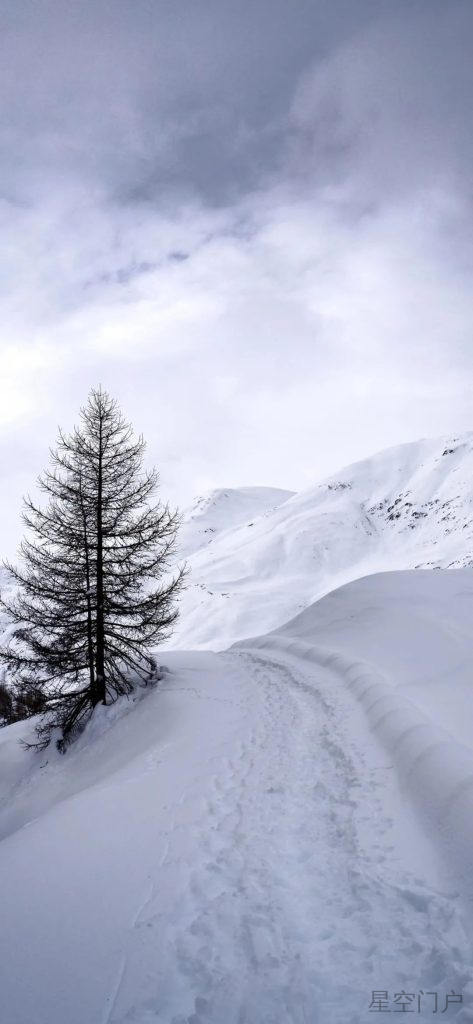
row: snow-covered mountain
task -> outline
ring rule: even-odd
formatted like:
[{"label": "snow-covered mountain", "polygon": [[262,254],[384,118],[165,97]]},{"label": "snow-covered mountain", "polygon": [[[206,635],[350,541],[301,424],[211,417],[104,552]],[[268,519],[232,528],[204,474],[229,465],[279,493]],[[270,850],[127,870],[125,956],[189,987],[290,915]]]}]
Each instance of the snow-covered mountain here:
[{"label": "snow-covered mountain", "polygon": [[424,1020],[435,1012],[463,1024],[472,1020],[473,755],[471,666],[473,657],[473,570],[381,574],[351,583],[318,602],[279,630],[220,654],[205,651],[167,655],[168,669],[160,685],[106,709],[99,706],[84,733],[63,757],[53,746],[39,755],[20,746],[18,738],[31,739],[32,720],[0,730],[0,870],[3,884],[0,965],[3,1021],[13,1024],[253,1024],[316,1022],[364,1024],[378,1008],[372,990],[387,990],[383,1009],[400,1013],[396,993],[414,993],[409,1010]]},{"label": "snow-covered mountain", "polygon": [[183,548],[192,572],[181,602],[181,615],[172,646],[223,648],[241,638],[276,628],[328,592],[349,581],[375,572],[397,569],[459,567],[473,565],[473,432],[462,436],[421,441],[392,448],[346,468],[334,476],[298,494],[254,488],[216,492],[196,504],[186,518],[183,533]]},{"label": "snow-covered mountain", "polygon": [[179,541],[181,554],[190,555],[205,547],[223,533],[245,524],[264,513],[277,507],[293,496],[295,492],[269,487],[244,487],[240,488],[217,489],[204,496],[197,498],[191,508],[186,512],[180,531]]},{"label": "snow-covered mountain", "polygon": [[[148,1024],[236,1024],[250,1022],[327,1020],[332,1024],[362,1024],[377,1007],[374,992],[386,991],[385,1009],[400,1012],[396,994],[415,993],[409,1011],[463,1021],[472,1020],[473,754],[473,434],[459,439],[420,442],[383,452],[300,494],[266,488],[218,491],[194,505],[181,532],[181,546],[193,568],[175,648],[186,643],[219,648],[239,639],[229,651],[157,652],[166,665],[159,685],[95,711],[86,729],[63,757],[53,744],[41,754],[19,744],[33,739],[33,720],[0,729],[0,870],[3,878],[0,977],[3,1013],[9,1024]],[[378,571],[424,567],[447,571]]]}]

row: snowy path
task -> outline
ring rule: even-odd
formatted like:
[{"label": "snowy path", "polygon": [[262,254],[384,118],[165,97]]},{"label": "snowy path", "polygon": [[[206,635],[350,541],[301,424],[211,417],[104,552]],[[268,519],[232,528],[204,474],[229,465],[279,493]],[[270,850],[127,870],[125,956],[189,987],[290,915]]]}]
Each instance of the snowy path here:
[{"label": "snowy path", "polygon": [[[318,669],[316,682],[303,666],[243,653],[235,655],[241,665],[242,726],[229,751],[206,763],[181,798],[188,809],[198,807],[190,850],[187,828],[180,837],[178,823],[160,867],[159,887],[140,914],[139,925],[164,934],[159,943],[160,985],[153,976],[147,1018],[140,1007],[125,1020],[152,1021],[159,1006],[159,1019],[177,1024],[205,1022],[310,1022],[366,1019],[372,989],[462,991],[470,978],[464,934],[450,899],[425,885],[425,861],[434,876],[432,856],[397,797],[396,785],[386,791],[386,756],[366,737],[376,764],[370,768],[358,744],[350,739],[346,721],[358,712],[342,689],[329,672]],[[143,966],[141,942],[128,965],[130,994],[140,988]],[[407,827],[414,852],[393,857],[393,831]],[[174,916],[176,867],[181,883],[176,926],[168,925]],[[395,821],[385,811],[386,800],[395,805],[401,820]],[[169,904],[163,908],[162,891],[169,892]],[[358,741],[366,728],[360,715]],[[409,871],[413,859],[421,877]],[[112,1013],[110,1022],[124,1019]],[[193,1008],[188,997],[195,989]]]},{"label": "snowy path", "polygon": [[[335,673],[279,652],[245,650],[220,654],[175,655],[166,685],[145,699],[99,739],[101,751],[89,744],[70,756],[76,779],[87,778],[87,787],[72,795],[61,792],[61,773],[71,770],[65,757],[52,766],[49,782],[37,782],[37,799],[44,801],[44,786],[54,787],[54,804],[42,817],[0,843],[0,864],[14,883],[6,897],[7,926],[1,951],[8,1024],[170,1024],[311,1024],[368,1021],[372,990],[438,992],[440,1012],[447,992],[463,993],[464,1007],[451,1005],[442,1019],[473,1020],[471,951],[460,901],[445,890],[439,863],[400,796],[394,770],[369,730],[360,707]],[[17,891],[14,867],[29,841],[26,862],[34,863],[36,847],[43,851],[46,830],[50,863],[44,868],[48,907],[48,933],[30,931],[42,908],[29,918],[18,893],[26,878],[19,868]],[[129,750],[136,725],[144,747],[105,779],[90,780],[91,762],[118,743]],[[78,882],[86,927],[77,968],[77,934],[81,929],[81,909],[67,907],[69,878],[62,871],[73,845],[84,873]],[[86,868],[92,840],[86,825],[97,830],[104,819],[107,864],[96,880]],[[25,989],[12,983],[9,956],[13,948],[18,980],[18,945],[24,944],[23,978],[31,978]],[[44,954],[35,979],[31,966],[46,941],[49,994],[45,996]],[[85,825],[73,829],[68,848],[63,817]],[[419,1019],[431,1017],[432,1003],[426,995]],[[57,991],[57,976],[67,979]]]}]

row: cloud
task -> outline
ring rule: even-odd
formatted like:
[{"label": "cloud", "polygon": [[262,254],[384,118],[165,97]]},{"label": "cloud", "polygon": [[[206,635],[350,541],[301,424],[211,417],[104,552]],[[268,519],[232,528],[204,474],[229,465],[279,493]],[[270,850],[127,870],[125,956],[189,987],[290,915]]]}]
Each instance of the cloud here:
[{"label": "cloud", "polygon": [[415,189],[465,186],[467,166],[473,154],[473,140],[468,125],[468,99],[473,86],[473,70],[470,58],[473,24],[472,6],[462,1],[447,5],[427,4],[397,5],[389,19],[378,21],[355,36],[304,74],[292,108],[297,142],[302,148],[296,148],[297,159],[304,157],[303,173],[310,180],[345,189],[345,198],[371,205],[395,197],[401,199]]},{"label": "cloud", "polygon": [[295,488],[386,444],[470,426],[472,372],[470,126],[472,11],[468,3],[301,3],[296,14],[283,0],[254,0],[243,17],[234,4],[140,3],[6,6],[0,156],[4,189],[0,208],[3,383],[0,387],[0,445],[9,504],[3,515],[5,546],[15,543],[18,502],[27,475],[40,470],[58,423],[70,428],[90,386],[100,382],[113,392],[149,443],[149,456],[160,465],[164,492],[184,503],[203,485],[274,484]]}]

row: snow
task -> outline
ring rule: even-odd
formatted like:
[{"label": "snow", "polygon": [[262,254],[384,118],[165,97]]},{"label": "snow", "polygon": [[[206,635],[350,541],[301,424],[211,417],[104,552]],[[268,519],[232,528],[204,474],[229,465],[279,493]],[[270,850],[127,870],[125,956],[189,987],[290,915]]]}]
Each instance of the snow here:
[{"label": "snow", "polygon": [[[367,1021],[372,991],[438,992],[440,1012],[448,992],[462,993],[464,1003],[450,1005],[444,1019],[473,1020],[471,872],[465,846],[470,818],[468,771],[473,755],[469,669],[473,651],[473,571],[386,573],[357,581],[318,602],[271,635],[246,640],[228,652],[166,653],[167,668],[160,684],[97,714],[69,754],[23,751],[16,740],[31,733],[31,721],[0,731],[0,760],[3,794],[0,806],[0,867],[3,879],[0,954],[3,1015],[8,1024],[241,1024]],[[446,745],[437,764],[432,738],[441,735]],[[453,831],[448,850],[439,822]]]},{"label": "snow", "polygon": [[473,641],[473,571],[452,570],[439,574],[426,571],[386,573],[358,580],[330,594],[272,634],[251,640],[251,649],[278,651],[278,657],[294,657],[317,666],[332,668],[361,704],[374,735],[381,740],[400,777],[403,791],[413,799],[427,830],[442,845],[450,863],[454,862],[456,880],[466,893],[473,891],[473,686],[472,663]]},{"label": "snow", "polygon": [[279,506],[293,496],[294,492],[270,487],[245,487],[237,489],[233,488],[212,490],[209,494],[196,498],[193,505],[186,513],[179,534],[179,546],[181,555],[187,556],[206,546],[223,533],[241,525],[249,523],[252,519]]},{"label": "snow", "polygon": [[[447,437],[417,442],[390,449],[341,471],[336,475],[259,513],[248,515],[246,522],[237,521],[244,506],[237,491],[229,492],[225,502],[216,501],[211,524],[216,533],[205,533],[208,543],[203,547],[199,511],[195,509],[185,522],[185,549],[192,572],[187,590],[181,599],[182,617],[172,642],[180,647],[223,648],[257,631],[266,632],[281,625],[313,602],[348,581],[384,570],[469,566],[473,564],[473,433],[456,438]],[[210,525],[204,515],[202,530]],[[236,522],[232,528],[225,529],[226,522]]]},{"label": "snow", "polygon": [[84,733],[63,757],[53,746],[38,754],[18,742],[34,737],[32,720],[0,730],[0,871],[3,882],[0,963],[2,1021],[12,1024],[357,1024],[371,1020],[372,992],[387,991],[389,1012],[401,1012],[395,993],[413,993],[412,1011],[425,1021],[434,1011],[434,992],[444,1020],[473,1021],[473,493],[473,436],[420,442],[381,453],[300,494],[269,488],[227,489],[198,500],[185,521],[180,545],[194,569],[177,640],[191,650],[156,652],[163,678],[108,708],[98,707]]}]

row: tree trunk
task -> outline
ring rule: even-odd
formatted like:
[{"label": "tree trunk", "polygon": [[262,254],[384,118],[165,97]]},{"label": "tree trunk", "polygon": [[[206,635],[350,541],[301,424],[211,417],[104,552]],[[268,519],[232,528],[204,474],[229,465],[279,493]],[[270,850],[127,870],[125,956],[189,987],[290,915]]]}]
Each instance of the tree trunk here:
[{"label": "tree trunk", "polygon": [[84,545],[86,577],[87,626],[87,642],[88,650],[90,690],[92,703],[94,705],[99,702],[101,698],[97,696],[94,661],[93,636],[91,599],[90,556],[86,514],[84,504],[82,490],[82,480],[80,476],[79,485],[80,503],[83,523]]},{"label": "tree trunk", "polygon": [[102,414],[100,414],[99,437],[99,453],[97,499],[97,560],[96,583],[96,686],[97,701],[106,704],[105,662],[104,609],[103,574],[103,538],[102,515],[102,480],[103,446],[103,427]]}]

